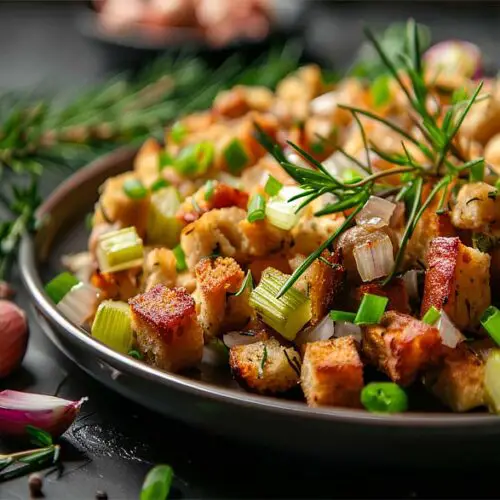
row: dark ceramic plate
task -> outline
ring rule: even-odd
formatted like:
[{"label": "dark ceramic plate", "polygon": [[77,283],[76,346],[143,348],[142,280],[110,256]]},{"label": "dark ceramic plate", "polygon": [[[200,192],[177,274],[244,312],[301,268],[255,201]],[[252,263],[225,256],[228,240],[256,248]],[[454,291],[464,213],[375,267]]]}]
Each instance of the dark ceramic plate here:
[{"label": "dark ceramic plate", "polygon": [[496,451],[500,440],[500,418],[484,413],[458,415],[436,411],[426,412],[416,410],[400,415],[378,415],[359,410],[331,408],[309,408],[302,402],[253,395],[240,390],[231,379],[228,370],[203,366],[200,371],[189,375],[176,375],[160,371],[114,351],[90,337],[60,314],[44,291],[42,283],[61,270],[60,258],[63,254],[80,251],[85,248],[88,234],[83,219],[92,209],[97,197],[97,190],[106,178],[131,168],[134,151],[120,150],[99,160],[78,172],[57,188],[39,210],[44,223],[35,237],[25,236],[20,249],[20,266],[24,282],[32,297],[43,329],[58,348],[90,375],[125,396],[163,414],[206,428],[213,432],[294,452],[338,459],[374,462],[440,463],[444,460],[450,463],[488,461],[499,455]]}]

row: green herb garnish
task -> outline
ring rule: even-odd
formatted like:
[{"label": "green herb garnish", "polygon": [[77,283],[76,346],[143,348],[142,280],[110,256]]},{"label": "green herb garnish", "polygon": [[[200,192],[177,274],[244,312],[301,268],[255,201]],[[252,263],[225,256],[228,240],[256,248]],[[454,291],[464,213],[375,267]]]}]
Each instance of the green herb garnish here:
[{"label": "green herb garnish", "polygon": [[148,192],[144,185],[137,179],[127,179],[123,185],[123,190],[126,195],[130,198],[136,200],[142,199],[147,196]]},{"label": "green herb garnish", "polygon": [[173,468],[168,465],[157,465],[149,471],[143,483],[140,495],[140,500],[165,500],[168,498],[171,488],[174,476]]}]

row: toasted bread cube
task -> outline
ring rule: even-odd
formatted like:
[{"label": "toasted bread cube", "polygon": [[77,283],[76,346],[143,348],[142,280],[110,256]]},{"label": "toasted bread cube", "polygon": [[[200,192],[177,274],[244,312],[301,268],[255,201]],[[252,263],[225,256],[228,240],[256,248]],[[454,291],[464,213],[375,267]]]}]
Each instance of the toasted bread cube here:
[{"label": "toasted bread cube", "polygon": [[388,311],[384,315],[380,324],[363,327],[363,335],[362,348],[364,356],[374,366],[389,376],[391,380],[400,385],[406,386],[412,383],[420,372],[438,363],[443,354],[442,342],[437,328],[424,323],[408,315],[393,311]]},{"label": "toasted bread cube", "polygon": [[[408,243],[405,253],[405,267],[423,262],[426,262],[429,246],[432,240],[437,237],[449,237],[456,236],[456,231],[451,222],[449,213],[436,214],[442,196],[435,196],[428,207],[423,213],[416,226]],[[422,200],[427,199],[434,185],[427,183],[422,191]],[[449,187],[446,194],[445,200],[445,204],[448,203],[451,193],[451,187]]]},{"label": "toasted bread cube", "polygon": [[299,355],[293,347],[282,346],[274,337],[269,339],[246,345],[238,345],[230,348],[230,368],[235,379],[244,387],[253,392],[264,394],[276,394],[283,393],[298,385],[301,364]]},{"label": "toasted bread cube", "polygon": [[492,186],[484,182],[466,183],[459,191],[456,204],[453,208],[451,221],[456,228],[482,232],[488,232],[490,225],[500,221],[500,197],[497,196],[497,190]]},{"label": "toasted bread cube", "polygon": [[124,185],[126,181],[138,179],[137,174],[128,172],[117,176],[108,178],[104,184],[102,193],[96,208],[94,219],[94,224],[97,225],[106,222],[111,224],[115,223],[120,228],[134,226],[139,236],[144,237],[147,223],[147,217],[150,201],[149,194],[140,199],[132,199],[124,192]]},{"label": "toasted bread cube", "polygon": [[425,376],[424,382],[438,398],[455,412],[464,412],[474,408],[486,405],[484,385],[484,376],[485,364],[483,360],[466,346],[462,344],[458,348],[451,350],[449,354],[445,357],[441,366],[428,372]]},{"label": "toasted bread cube", "polygon": [[138,152],[134,160],[134,170],[140,180],[146,187],[150,187],[158,178],[160,175],[160,155],[162,148],[156,139],[150,137],[142,146]]},{"label": "toasted bread cube", "polygon": [[[199,321],[204,333],[205,340],[209,340],[219,334],[226,314],[227,298],[227,293],[236,293],[242,285],[244,274],[241,268],[234,259],[227,257],[219,257],[215,259],[204,259],[199,262],[194,270],[197,282],[197,297],[199,301]],[[240,308],[244,306],[243,301],[244,297],[234,297],[233,305],[233,329],[238,326],[238,318],[234,316],[236,312],[241,313]],[[248,305],[245,313],[241,319],[239,326],[243,326],[248,320],[251,313]],[[248,296],[245,301],[248,304]]]},{"label": "toasted bread cube", "polygon": [[176,258],[172,250],[165,248],[152,248],[147,254],[144,262],[142,279],[143,285],[143,290],[146,291],[161,283],[170,288],[174,287],[177,279]]},{"label": "toasted bread cube", "polygon": [[301,373],[301,386],[309,406],[334,406],[360,408],[360,394],[364,384],[363,379],[363,365],[358,352],[357,343],[352,335],[340,338],[314,342],[306,344]]},{"label": "toasted bread cube", "polygon": [[410,313],[409,299],[406,287],[402,278],[395,278],[388,284],[384,286],[380,283],[375,282],[363,284],[355,290],[355,297],[356,307],[360,304],[362,299],[365,294],[371,294],[386,297],[389,299],[386,310],[394,310],[406,314]]},{"label": "toasted bread cube", "polygon": [[129,300],[132,317],[132,327],[136,333],[138,348],[148,363],[165,370],[175,372],[195,365],[201,361],[203,349],[203,332],[197,321],[194,299],[189,295],[185,289],[179,288],[170,289],[159,283],[150,290]]},{"label": "toasted bread cube", "polygon": [[491,297],[489,280],[490,256],[486,254],[462,244],[459,238],[435,238],[431,243],[428,255],[428,269],[426,273],[423,299],[421,311],[422,317],[432,305],[439,310],[443,309],[459,330],[469,330],[477,327],[481,316],[484,311],[491,303]]}]

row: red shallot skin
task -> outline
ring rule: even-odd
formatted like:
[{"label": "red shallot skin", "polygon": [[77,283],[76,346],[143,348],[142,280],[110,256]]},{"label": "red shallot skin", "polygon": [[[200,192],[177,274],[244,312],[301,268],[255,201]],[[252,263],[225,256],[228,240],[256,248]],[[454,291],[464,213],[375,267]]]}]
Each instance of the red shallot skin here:
[{"label": "red shallot skin", "polygon": [[21,363],[24,357],[28,343],[29,331],[25,312],[13,303],[5,300],[0,300],[0,378],[4,378],[13,372]]}]

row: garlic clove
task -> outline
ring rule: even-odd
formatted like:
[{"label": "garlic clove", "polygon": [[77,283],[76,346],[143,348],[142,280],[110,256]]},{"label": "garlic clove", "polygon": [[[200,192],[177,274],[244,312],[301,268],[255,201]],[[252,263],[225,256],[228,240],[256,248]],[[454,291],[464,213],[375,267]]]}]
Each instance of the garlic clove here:
[{"label": "garlic clove", "polygon": [[6,377],[20,365],[25,354],[28,340],[28,325],[25,313],[18,306],[11,302],[0,299],[0,378]]},{"label": "garlic clove", "polygon": [[10,390],[0,391],[0,436],[24,436],[27,424],[48,432],[54,437],[63,434],[73,422],[78,414],[81,406],[88,398],[83,398],[78,401],[71,401],[52,396],[28,393]]}]

